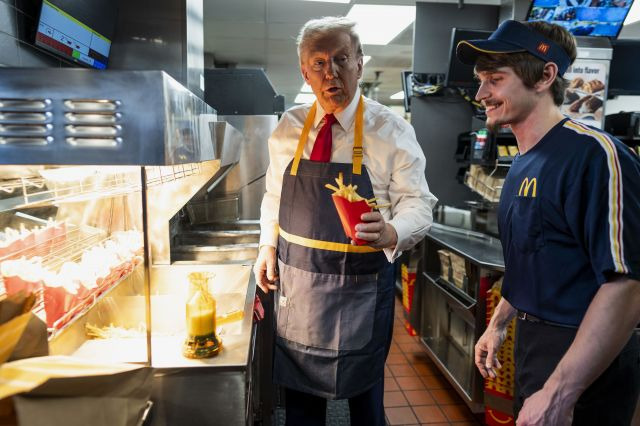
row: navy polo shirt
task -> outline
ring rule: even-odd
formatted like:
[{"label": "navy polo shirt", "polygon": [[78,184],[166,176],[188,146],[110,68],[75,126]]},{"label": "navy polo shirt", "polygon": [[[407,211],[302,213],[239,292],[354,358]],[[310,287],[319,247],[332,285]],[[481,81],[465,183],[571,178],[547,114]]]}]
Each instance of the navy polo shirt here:
[{"label": "navy polo shirt", "polygon": [[640,281],[640,159],[624,144],[606,133],[571,120],[565,119],[556,125],[527,153],[515,157],[502,189],[499,210],[499,229],[504,253],[505,267],[502,294],[515,308],[549,321],[578,326],[600,285],[608,281],[613,273],[623,274]]}]

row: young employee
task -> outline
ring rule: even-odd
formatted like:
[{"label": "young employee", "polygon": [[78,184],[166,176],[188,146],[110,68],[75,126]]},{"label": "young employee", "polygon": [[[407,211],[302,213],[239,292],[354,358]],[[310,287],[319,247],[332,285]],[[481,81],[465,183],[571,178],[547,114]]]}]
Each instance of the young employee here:
[{"label": "young employee", "polygon": [[[435,198],[429,191],[425,177],[425,159],[411,126],[382,105],[361,96],[358,84],[363,72],[363,53],[353,22],[343,18],[328,17],[306,22],[297,41],[301,73],[317,97],[315,103],[294,107],[285,113],[269,141],[270,163],[266,178],[266,191],[261,208],[261,245],[254,271],[258,285],[266,292],[277,289],[277,335],[275,344],[274,381],[286,388],[286,420],[288,425],[325,425],[326,398],[348,398],[352,425],[384,425],[383,390],[384,365],[391,340],[393,322],[394,286],[391,261],[421,240],[430,227]],[[378,204],[390,203],[390,207],[362,215],[356,237],[369,242],[364,246],[355,245],[346,237],[326,184],[333,183],[341,172],[345,182],[357,185],[359,194],[368,199],[375,196]],[[276,251],[280,284],[276,288]]]},{"label": "young employee", "polygon": [[606,133],[566,118],[560,112],[565,85],[563,74],[577,56],[574,38],[562,27],[546,23],[506,21],[486,40],[462,41],[457,48],[457,55],[463,63],[473,64],[481,85],[475,98],[486,107],[487,125],[491,130],[508,125],[516,137],[520,153],[515,158],[503,186],[499,210],[499,226],[505,261],[505,272],[502,290],[503,297],[475,348],[475,363],[484,377],[494,377],[499,364],[496,355],[504,339],[508,323],[517,314],[516,369],[516,403],[517,425],[629,425],[640,389],[640,361],[638,337],[632,333],[640,318],[640,161],[625,145]]}]

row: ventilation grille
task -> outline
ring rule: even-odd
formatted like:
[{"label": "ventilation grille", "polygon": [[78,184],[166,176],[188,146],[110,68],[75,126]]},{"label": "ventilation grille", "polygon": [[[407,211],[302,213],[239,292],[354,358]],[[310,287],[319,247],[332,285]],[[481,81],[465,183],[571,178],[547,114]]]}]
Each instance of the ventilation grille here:
[{"label": "ventilation grille", "polygon": [[52,131],[53,131],[52,118],[52,103],[50,99],[0,98],[0,145],[13,145],[44,146],[53,142]]},{"label": "ventilation grille", "polygon": [[122,115],[119,111],[122,102],[116,100],[96,99],[68,99],[64,101],[65,133],[65,140],[67,144],[77,147],[96,148],[117,148],[122,142],[122,130],[121,123]]}]

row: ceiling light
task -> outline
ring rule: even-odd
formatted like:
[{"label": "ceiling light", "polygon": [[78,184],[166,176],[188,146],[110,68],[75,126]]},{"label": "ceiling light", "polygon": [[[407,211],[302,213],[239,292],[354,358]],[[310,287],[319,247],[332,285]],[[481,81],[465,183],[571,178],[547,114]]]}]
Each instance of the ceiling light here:
[{"label": "ceiling light", "polygon": [[400,100],[404,99],[405,95],[403,91],[400,91],[390,96],[390,99],[396,100]]},{"label": "ceiling light", "polygon": [[632,5],[627,17],[624,22],[624,25],[629,25],[638,21],[640,21],[640,1],[635,1]]},{"label": "ceiling light", "polygon": [[299,104],[311,103],[315,101],[316,99],[315,95],[312,93],[299,93],[296,97],[294,101],[294,103]]},{"label": "ceiling light", "polygon": [[322,2],[339,3],[348,3],[352,0],[302,0],[305,1],[309,1]]},{"label": "ceiling light", "polygon": [[303,93],[312,93],[312,90],[310,86],[306,83],[304,83],[300,89],[300,92]]},{"label": "ceiling light", "polygon": [[415,19],[415,6],[396,6],[355,4],[346,16],[357,23],[357,30],[362,44],[382,45],[386,45],[411,24]]}]

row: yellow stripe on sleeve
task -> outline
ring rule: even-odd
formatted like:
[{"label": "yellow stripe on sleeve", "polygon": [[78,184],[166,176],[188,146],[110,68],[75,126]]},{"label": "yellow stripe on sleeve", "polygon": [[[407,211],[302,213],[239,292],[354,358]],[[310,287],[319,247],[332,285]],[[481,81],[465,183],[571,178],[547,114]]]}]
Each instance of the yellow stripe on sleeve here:
[{"label": "yellow stripe on sleeve", "polygon": [[611,250],[611,254],[614,262],[615,272],[628,273],[629,270],[624,261],[624,250],[622,238],[623,232],[622,211],[623,211],[622,188],[622,180],[619,172],[620,166],[616,149],[613,143],[606,135],[572,121],[567,121],[564,126],[580,134],[593,137],[603,149],[607,157],[608,168],[610,175],[608,187],[609,187],[608,201],[609,211],[609,235]]}]

